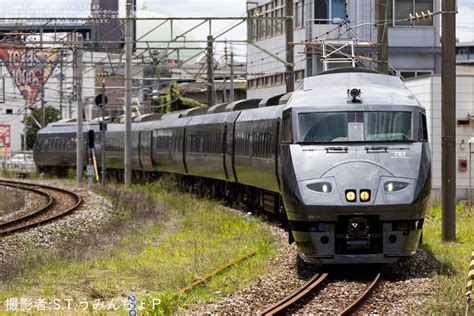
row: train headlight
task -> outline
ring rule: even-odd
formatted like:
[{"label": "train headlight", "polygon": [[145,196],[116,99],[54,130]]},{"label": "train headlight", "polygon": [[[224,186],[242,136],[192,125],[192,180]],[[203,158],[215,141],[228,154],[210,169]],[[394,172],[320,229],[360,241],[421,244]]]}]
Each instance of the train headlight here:
[{"label": "train headlight", "polygon": [[312,183],[307,185],[308,188],[314,191],[320,192],[323,193],[328,193],[332,192],[332,187],[331,183],[327,182],[320,182],[316,183]]},{"label": "train headlight", "polygon": [[354,190],[346,190],[345,194],[346,198],[347,201],[350,202],[355,202],[356,200],[356,191]]},{"label": "train headlight", "polygon": [[397,181],[389,181],[384,184],[384,189],[386,192],[390,192],[399,191],[405,189],[407,186],[408,188],[409,183],[405,182]]},{"label": "train headlight", "polygon": [[363,202],[368,202],[370,199],[370,190],[361,190],[360,193],[360,200]]}]

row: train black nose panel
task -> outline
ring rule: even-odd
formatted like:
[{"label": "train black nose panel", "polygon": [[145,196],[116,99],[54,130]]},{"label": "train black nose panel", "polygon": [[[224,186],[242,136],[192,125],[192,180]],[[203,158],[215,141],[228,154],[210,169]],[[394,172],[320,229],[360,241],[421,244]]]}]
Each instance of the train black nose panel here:
[{"label": "train black nose panel", "polygon": [[338,220],[336,224],[335,235],[335,250],[337,254],[354,254],[383,253],[383,226],[380,220],[379,216],[338,216]]}]

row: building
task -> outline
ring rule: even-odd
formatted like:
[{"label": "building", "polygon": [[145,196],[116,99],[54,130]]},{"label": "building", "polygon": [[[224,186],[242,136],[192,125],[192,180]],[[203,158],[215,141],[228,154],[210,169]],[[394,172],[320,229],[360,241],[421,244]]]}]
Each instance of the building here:
[{"label": "building", "polygon": [[[440,16],[436,15],[431,19],[421,20],[413,24],[405,20],[412,14],[430,11],[431,12],[440,12],[441,0],[388,0],[387,17],[388,25],[389,63],[391,71],[404,78],[441,73]],[[264,97],[285,92],[285,65],[273,57],[285,59],[286,46],[283,20],[274,19],[285,15],[285,0],[258,0],[254,2],[248,2],[248,16],[256,18],[250,20],[248,26],[249,40],[258,47],[251,44],[247,48],[248,98]],[[358,40],[377,44],[377,31],[373,25],[376,18],[375,0],[294,0],[294,43],[318,40]],[[297,83],[303,78],[318,73],[323,69],[320,60],[321,54],[319,47],[311,47],[298,44],[294,46],[295,66],[295,79]],[[356,54],[368,58],[358,60],[361,65],[370,68],[376,68],[376,63],[372,62],[377,60],[376,48],[370,49],[357,49]],[[273,53],[274,57],[270,56],[267,52]]]},{"label": "building", "polygon": [[[456,84],[456,118],[457,122],[456,131],[456,159],[457,171],[456,175],[457,197],[458,200],[468,198],[469,178],[474,175],[470,170],[471,166],[469,151],[469,141],[474,134],[474,74],[468,75],[457,75]],[[432,195],[435,200],[440,199],[441,175],[441,75],[432,75],[421,78],[413,78],[405,81],[406,86],[414,93],[420,102],[426,109],[427,121],[432,158]],[[474,144],[472,144],[472,150],[474,153]]]},{"label": "building", "polygon": [[474,42],[460,42],[456,43],[456,63],[459,65],[474,65]]}]

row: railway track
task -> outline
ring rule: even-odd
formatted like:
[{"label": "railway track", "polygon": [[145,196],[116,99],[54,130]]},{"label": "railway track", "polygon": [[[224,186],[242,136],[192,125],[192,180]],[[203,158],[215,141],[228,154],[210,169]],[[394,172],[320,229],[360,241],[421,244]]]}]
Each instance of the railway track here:
[{"label": "railway track", "polygon": [[44,203],[38,207],[25,212],[17,213],[13,218],[9,218],[0,222],[0,236],[5,236],[20,231],[28,229],[50,222],[63,216],[77,209],[81,205],[82,201],[81,197],[76,193],[63,189],[46,185],[6,180],[0,180],[0,185],[27,191],[40,196],[44,199]]},{"label": "railway track", "polygon": [[[329,277],[329,273],[325,272],[326,273],[319,273],[315,275],[301,287],[273,305],[258,314],[263,315],[273,315],[281,313],[293,306],[298,302],[301,302],[303,298],[307,296],[311,291],[322,284]],[[359,308],[368,297],[371,292],[375,289],[381,277],[382,270],[380,269],[362,294],[357,297],[352,303],[348,305],[345,309],[338,313],[338,315],[351,315]]]}]

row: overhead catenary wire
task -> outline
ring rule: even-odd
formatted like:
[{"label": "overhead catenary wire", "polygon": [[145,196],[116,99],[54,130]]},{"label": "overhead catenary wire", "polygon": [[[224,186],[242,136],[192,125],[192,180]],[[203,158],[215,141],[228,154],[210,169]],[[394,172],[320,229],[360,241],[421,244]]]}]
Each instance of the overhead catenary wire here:
[{"label": "overhead catenary wire", "polygon": [[[347,25],[342,24],[337,26],[331,30],[323,33],[315,38],[318,38],[324,35],[328,35],[329,33],[333,32],[342,27],[347,26]],[[53,22],[57,23],[61,19],[51,18],[45,18],[46,23],[44,25]],[[264,66],[271,63],[275,63],[273,61],[266,63],[261,63],[261,61],[271,58],[270,56],[267,56],[258,61],[259,65]],[[161,20],[164,22],[169,21],[169,18],[147,18],[144,20]],[[346,28],[343,34],[358,27],[358,25]],[[63,63],[66,65],[65,70],[67,71],[72,64],[72,62],[65,61],[67,62]],[[384,22],[387,23],[394,23],[394,21],[403,21],[409,19],[400,19]],[[245,42],[241,41],[234,42],[240,45],[245,45]],[[276,53],[277,55],[286,51],[286,49],[283,49]],[[149,49],[144,47],[142,54],[146,53]],[[380,21],[376,21],[377,22],[372,24],[375,26],[381,23]],[[204,20],[207,18],[197,18],[194,20]],[[86,62],[86,64],[96,64],[99,62],[94,62],[90,63]],[[253,64],[257,63],[257,61],[253,61],[248,64]],[[85,71],[89,72],[95,68],[91,68]],[[300,61],[301,62],[308,58],[302,58]],[[100,39],[95,42],[99,43],[102,42]],[[123,64],[123,62],[118,62],[117,65]],[[80,26],[79,24],[76,28],[76,31]],[[148,41],[144,41],[144,43],[151,43]],[[238,22],[237,18],[234,23],[234,24]],[[142,20],[144,19],[138,18],[136,20]],[[183,48],[173,48],[176,49],[185,49]],[[34,40],[28,43],[34,43]],[[109,55],[103,58],[111,57]],[[123,23],[123,18],[122,20],[118,19]],[[75,20],[80,22],[80,19]],[[107,64],[107,61],[102,64]],[[66,35],[63,39],[68,37]],[[106,41],[109,42],[115,42],[113,41]],[[147,64],[146,62],[141,64]],[[67,33],[71,34],[72,32]],[[435,13],[435,15],[439,13]],[[109,62],[109,64],[113,64]]]}]

